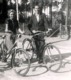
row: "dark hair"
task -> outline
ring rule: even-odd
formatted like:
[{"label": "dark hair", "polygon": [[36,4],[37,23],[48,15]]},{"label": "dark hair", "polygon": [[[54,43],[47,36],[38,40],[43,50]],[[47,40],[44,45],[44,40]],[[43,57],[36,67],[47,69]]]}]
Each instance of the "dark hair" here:
[{"label": "dark hair", "polygon": [[39,12],[39,14],[42,14],[42,7],[38,5],[35,5],[34,7],[35,9],[35,6],[38,6]]}]

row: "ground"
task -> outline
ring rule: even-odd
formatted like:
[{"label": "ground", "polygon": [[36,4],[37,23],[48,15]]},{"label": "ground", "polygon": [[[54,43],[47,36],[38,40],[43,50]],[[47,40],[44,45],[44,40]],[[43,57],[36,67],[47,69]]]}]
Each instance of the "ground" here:
[{"label": "ground", "polygon": [[[2,65],[3,66],[7,66],[5,65],[7,64],[0,62],[0,80],[38,80],[36,79],[41,80],[71,80],[71,39],[67,40],[62,39],[59,37],[55,37],[47,38],[46,36],[45,40],[46,38],[46,43],[50,43],[49,42],[54,44],[54,45],[58,47],[62,55],[63,57],[64,55],[63,63],[68,62],[64,65],[66,66],[61,67],[61,68],[57,73],[47,70],[48,71],[44,72],[45,69],[43,68],[39,68],[34,72],[33,72],[26,77],[23,77],[15,73],[14,69],[10,69],[6,70],[8,69],[3,69]],[[26,36],[22,37],[25,38],[25,37]]]}]

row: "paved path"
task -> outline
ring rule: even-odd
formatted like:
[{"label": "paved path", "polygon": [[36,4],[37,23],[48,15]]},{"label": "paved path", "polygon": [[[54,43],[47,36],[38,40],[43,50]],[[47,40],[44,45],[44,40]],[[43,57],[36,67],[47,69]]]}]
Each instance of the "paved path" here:
[{"label": "paved path", "polygon": [[[2,69],[0,69],[0,80],[38,80],[36,79],[41,80],[71,80],[71,63],[68,63],[66,65],[59,70],[60,71],[56,73],[49,71],[48,71],[44,73],[42,73],[46,70],[42,68],[37,69],[36,71],[31,73],[31,76],[29,73],[28,77],[22,77],[16,74],[13,69],[6,70]],[[69,40],[63,40],[58,37],[55,37],[51,38],[46,38],[46,43],[52,42],[56,42],[54,43],[53,44],[57,46],[61,52],[61,54],[66,58],[62,61],[64,62],[69,61],[70,62],[71,60],[71,39]],[[3,64],[4,67],[5,63],[1,63],[0,61],[0,68]],[[35,74],[34,76],[32,75]],[[25,38],[24,36],[23,38]]]}]

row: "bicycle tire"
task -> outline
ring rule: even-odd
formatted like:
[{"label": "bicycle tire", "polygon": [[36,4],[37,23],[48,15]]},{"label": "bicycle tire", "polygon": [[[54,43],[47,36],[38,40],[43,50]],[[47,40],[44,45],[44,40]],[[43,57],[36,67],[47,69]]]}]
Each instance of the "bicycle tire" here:
[{"label": "bicycle tire", "polygon": [[17,49],[16,51],[15,58],[15,65],[14,69],[16,73],[22,76],[26,76],[26,75],[28,72],[30,68],[30,59],[27,53],[25,53],[27,52],[21,49]]},{"label": "bicycle tire", "polygon": [[24,38],[23,44],[22,42],[23,48],[28,54],[31,60],[33,58],[34,54],[34,48],[32,43],[33,41],[27,38],[25,40]]},{"label": "bicycle tire", "polygon": [[[54,72],[58,72],[58,71],[61,67],[62,63],[62,59],[61,54],[59,50],[56,46],[49,44],[47,44],[44,49],[43,54],[43,61],[46,65],[48,62],[49,68],[49,70]],[[46,51],[48,52],[45,52]]]}]

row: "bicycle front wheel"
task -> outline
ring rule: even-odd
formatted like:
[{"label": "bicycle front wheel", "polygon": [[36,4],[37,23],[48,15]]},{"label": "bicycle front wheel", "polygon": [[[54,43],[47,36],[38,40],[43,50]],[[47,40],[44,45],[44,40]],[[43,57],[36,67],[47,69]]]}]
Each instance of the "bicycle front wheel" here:
[{"label": "bicycle front wheel", "polygon": [[19,49],[16,50],[15,61],[15,68],[14,69],[16,72],[17,73],[22,76],[26,76],[27,72],[28,73],[30,66],[30,60],[28,54],[27,55],[26,51]]},{"label": "bicycle front wheel", "polygon": [[56,46],[49,44],[50,45],[46,45],[44,49],[43,60],[46,65],[48,62],[49,69],[54,72],[56,72],[61,68],[62,62],[61,54],[59,50]]}]

